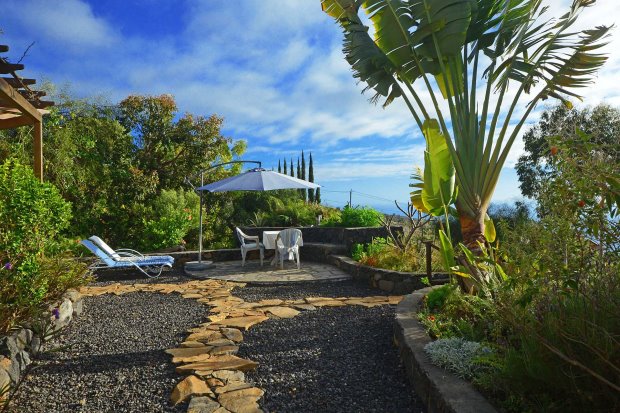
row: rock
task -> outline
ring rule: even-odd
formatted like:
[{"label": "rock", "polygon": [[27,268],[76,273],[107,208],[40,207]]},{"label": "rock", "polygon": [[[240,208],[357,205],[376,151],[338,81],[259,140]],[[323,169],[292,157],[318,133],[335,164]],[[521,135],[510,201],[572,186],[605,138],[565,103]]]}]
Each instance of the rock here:
[{"label": "rock", "polygon": [[73,306],[72,302],[68,299],[64,299],[61,304],[57,307],[58,309],[58,317],[55,321],[56,327],[57,329],[63,327],[67,325],[72,321],[73,313]]},{"label": "rock", "polygon": [[213,413],[220,409],[221,405],[209,397],[204,396],[200,397],[192,397],[187,410],[187,413]]},{"label": "rock", "polygon": [[169,349],[165,350],[166,353],[171,355],[174,357],[189,357],[203,354],[207,354],[211,347],[202,346],[204,347],[185,348],[181,348]]},{"label": "rock", "polygon": [[0,369],[0,400],[3,400],[4,398],[7,394],[12,382],[11,378],[9,374],[5,369],[1,368]]},{"label": "rock", "polygon": [[215,324],[228,327],[237,327],[242,328],[245,330],[249,329],[253,325],[260,323],[269,319],[268,317],[262,316],[249,316],[245,317],[230,318],[213,323]]},{"label": "rock", "polygon": [[378,282],[378,286],[381,290],[390,292],[391,291],[394,289],[394,283],[393,281],[385,280],[379,280]]},{"label": "rock", "polygon": [[189,293],[187,294],[183,294],[182,297],[186,299],[195,299],[202,298],[203,296],[202,294],[194,293]]},{"label": "rock", "polygon": [[227,339],[231,340],[236,343],[242,342],[243,340],[243,336],[240,330],[232,328],[221,327],[220,331]]},{"label": "rock", "polygon": [[316,309],[316,307],[310,304],[294,304],[293,307],[294,307],[301,310],[311,311],[315,311]]},{"label": "rock", "polygon": [[213,393],[205,382],[196,376],[190,375],[177,384],[172,393],[171,398],[172,403],[175,405],[183,402],[192,396],[202,396],[209,395],[213,396]]},{"label": "rock", "polygon": [[227,346],[234,345],[234,341],[224,338],[217,338],[219,339],[208,340],[205,344],[212,346]]},{"label": "rock", "polygon": [[279,299],[264,299],[262,300],[261,300],[257,303],[261,306],[278,306],[282,304],[283,302],[283,300]]},{"label": "rock", "polygon": [[181,348],[194,348],[205,347],[205,344],[197,341],[184,341],[186,342],[182,342],[180,345]]},{"label": "rock", "polygon": [[391,305],[395,305],[399,304],[402,301],[403,297],[404,296],[389,296],[388,299],[388,303]]},{"label": "rock", "polygon": [[244,359],[231,355],[223,355],[221,356],[213,356],[207,361],[193,363],[177,367],[176,370],[178,374],[186,374],[194,371],[215,370],[220,370],[224,369],[229,370],[236,370],[247,371],[255,369],[258,365],[258,363],[253,361]]},{"label": "rock", "polygon": [[222,387],[226,384],[223,381],[217,378],[212,377],[206,379],[207,384],[213,389],[216,388]]},{"label": "rock", "polygon": [[212,413],[233,413],[223,407],[221,407],[219,408]]},{"label": "rock", "polygon": [[325,300],[316,301],[312,301],[314,302],[310,303],[316,307],[324,307],[322,306],[335,307],[343,306],[347,305],[343,302],[338,300],[330,299],[323,299]]},{"label": "rock", "polygon": [[72,316],[75,317],[79,317],[83,312],[83,301],[84,300],[80,299],[74,302],[73,303],[73,312]]},{"label": "rock", "polygon": [[188,336],[185,341],[193,341],[206,342],[212,340],[216,340],[224,337],[219,331],[205,330],[205,331],[193,333]]},{"label": "rock", "polygon": [[218,355],[235,354],[239,351],[239,347],[235,345],[226,345],[224,346],[217,346],[212,348],[209,352],[209,354],[214,355]]},{"label": "rock", "polygon": [[257,402],[264,393],[261,389],[254,387],[250,387],[224,393],[219,395],[218,402],[227,409],[235,413],[258,413],[263,411],[259,407]]},{"label": "rock", "polygon": [[213,371],[212,376],[224,381],[226,384],[230,381],[241,381],[239,382],[245,381],[245,375],[242,371],[226,370]]},{"label": "rock", "polygon": [[82,295],[76,290],[72,289],[68,289],[62,297],[68,299],[74,303],[79,301],[82,299]]},{"label": "rock", "polygon": [[300,314],[300,311],[294,309],[289,307],[275,306],[277,307],[268,307],[263,309],[268,313],[273,315],[279,318],[292,318]]},{"label": "rock", "polygon": [[239,381],[231,381],[231,382],[225,385],[226,386],[222,385],[222,387],[218,387],[215,391],[216,394],[221,394],[229,392],[234,391],[250,388],[254,386],[250,384],[245,382]]}]

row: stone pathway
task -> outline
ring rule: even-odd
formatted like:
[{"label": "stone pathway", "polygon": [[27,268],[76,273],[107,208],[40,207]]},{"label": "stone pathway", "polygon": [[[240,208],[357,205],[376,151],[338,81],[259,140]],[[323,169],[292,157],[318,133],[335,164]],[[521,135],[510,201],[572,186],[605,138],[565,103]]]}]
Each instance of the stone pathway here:
[{"label": "stone pathway", "polygon": [[178,365],[175,371],[185,377],[176,385],[171,396],[172,404],[178,404],[189,400],[188,413],[262,413],[258,403],[265,391],[246,382],[244,372],[257,368],[258,363],[235,356],[243,339],[242,331],[271,318],[292,318],[304,311],[312,311],[319,307],[365,306],[372,307],[383,305],[394,305],[401,301],[402,296],[339,297],[335,298],[321,297],[309,297],[294,300],[264,299],[257,302],[248,302],[232,295],[231,291],[236,287],[242,287],[246,284],[227,281],[210,279],[176,284],[116,284],[84,287],[80,292],[87,297],[108,294],[121,295],[138,291],[167,294],[176,293],[187,299],[194,299],[210,307],[209,321],[189,330],[187,338],[177,348],[166,350],[172,357],[172,362]]},{"label": "stone pathway", "polygon": [[261,267],[259,261],[253,260],[246,262],[246,266],[242,267],[240,261],[217,262],[215,268],[204,271],[196,272],[188,272],[188,274],[201,278],[206,276],[210,279],[256,284],[265,283],[280,283],[318,281],[338,281],[351,279],[350,275],[333,266],[325,264],[310,262],[302,262],[300,270],[296,268],[296,264],[289,262],[284,262],[284,269],[280,269],[279,265],[272,266],[269,259],[265,259],[263,266]]}]

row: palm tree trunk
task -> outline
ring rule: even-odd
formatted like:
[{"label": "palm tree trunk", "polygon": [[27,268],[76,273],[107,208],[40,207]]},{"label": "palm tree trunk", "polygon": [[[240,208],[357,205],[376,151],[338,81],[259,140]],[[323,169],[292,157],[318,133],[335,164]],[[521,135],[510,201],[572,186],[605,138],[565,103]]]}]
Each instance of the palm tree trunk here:
[{"label": "palm tree trunk", "polygon": [[[481,252],[480,244],[484,245],[486,241],[484,234],[485,229],[484,220],[487,211],[479,211],[479,215],[476,217],[471,217],[461,208],[459,208],[459,204],[457,201],[456,205],[459,216],[463,241],[463,244],[476,255],[480,255],[482,251]],[[457,280],[462,290],[467,293],[473,294],[478,290],[478,286],[476,280],[459,276]],[[462,262],[460,264],[465,264],[463,256],[457,259]]]}]

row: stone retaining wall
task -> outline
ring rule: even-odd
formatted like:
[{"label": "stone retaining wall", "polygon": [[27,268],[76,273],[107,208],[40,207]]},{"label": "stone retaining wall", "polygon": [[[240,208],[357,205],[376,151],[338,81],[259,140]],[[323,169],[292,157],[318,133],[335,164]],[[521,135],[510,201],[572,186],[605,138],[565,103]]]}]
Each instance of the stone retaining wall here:
[{"label": "stone retaining wall", "polygon": [[422,302],[423,297],[433,288],[429,287],[415,292],[405,297],[396,307],[395,338],[399,348],[401,359],[416,393],[426,404],[428,413],[499,413],[470,383],[459,378],[447,371],[432,364],[423,347],[432,341],[422,325],[417,319],[416,314]]},{"label": "stone retaining wall", "polygon": [[[348,253],[350,253],[352,246],[357,243],[361,244],[370,243],[373,238],[381,237],[384,238],[388,236],[386,228],[382,227],[368,227],[352,228],[330,227],[298,227],[302,232],[304,243],[318,243],[325,244],[344,245]],[[285,227],[241,227],[242,231],[248,235],[261,236],[263,231],[279,231],[287,228]],[[403,226],[391,226],[392,230],[394,234],[403,234]]]},{"label": "stone retaining wall", "polygon": [[[6,394],[6,390],[12,387],[18,382],[21,375],[26,368],[31,362],[31,358],[36,355],[40,351],[41,343],[41,337],[37,336],[33,330],[28,328],[22,328],[7,336],[0,336],[0,399]],[[51,306],[49,316],[52,324],[51,328],[57,330],[70,324],[74,317],[79,316],[83,310],[83,304],[81,295],[76,290],[69,290],[55,306]],[[53,308],[58,310],[54,315],[52,312]]]},{"label": "stone retaining wall", "polygon": [[[351,258],[340,255],[330,255],[327,262],[350,274],[355,280],[363,282],[371,287],[396,294],[408,294],[416,290],[422,289],[427,285],[421,281],[427,274],[421,273],[401,272],[367,266],[356,261]],[[447,274],[436,273],[431,276],[431,284],[442,284],[447,282]]]}]

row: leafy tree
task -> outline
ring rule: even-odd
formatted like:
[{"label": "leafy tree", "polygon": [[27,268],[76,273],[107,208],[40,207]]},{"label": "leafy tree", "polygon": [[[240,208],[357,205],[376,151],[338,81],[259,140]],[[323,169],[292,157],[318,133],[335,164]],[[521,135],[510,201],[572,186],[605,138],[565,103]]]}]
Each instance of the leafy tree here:
[{"label": "leafy tree", "polygon": [[[135,146],[137,166],[147,174],[154,174],[159,178],[161,188],[177,188],[183,186],[184,178],[206,168],[215,160],[227,161],[231,159],[231,139],[223,137],[220,132],[223,119],[214,115],[207,118],[190,114],[184,114],[175,122],[177,107],[173,97],[169,95],[159,96],[130,96],[119,103],[121,115],[119,121],[133,137]],[[242,153],[246,144],[239,140],[232,148],[232,153]]]},{"label": "leafy tree", "polygon": [[[592,143],[603,146],[612,144],[620,140],[620,110],[609,105],[601,104],[593,108],[580,109],[570,109],[562,105],[559,105],[544,111],[538,124],[528,130],[523,136],[525,153],[519,159],[516,165],[516,170],[519,177],[521,191],[523,195],[532,198],[536,198],[545,177],[555,172],[556,165],[553,161],[552,147],[555,153],[558,146],[550,147],[547,138],[554,136],[561,140],[570,139],[575,136],[575,130],[579,129],[589,135]],[[613,157],[612,162],[620,163],[620,153],[612,153]]]},{"label": "leafy tree", "polygon": [[[580,32],[572,28],[581,11],[594,4],[595,0],[574,0],[568,12],[557,19],[545,19],[546,8],[541,0],[371,0],[321,0],[323,10],[337,21],[344,31],[344,53],[356,77],[367,84],[366,90],[373,89],[372,103],[384,98],[384,107],[398,97],[404,100],[414,120],[426,138],[440,137],[445,140],[455,171],[458,194],[456,201],[465,246],[478,251],[478,242],[485,242],[484,234],[486,213],[502,168],[514,141],[531,112],[542,99],[555,98],[570,106],[569,97],[580,97],[572,90],[587,84],[607,58],[595,52],[601,47],[610,28],[602,26]],[[360,15],[361,6],[375,28],[370,32]],[[427,93],[433,106],[423,104],[421,93]],[[525,98],[527,102],[523,111],[515,110]],[[440,104],[439,93],[444,100]]]}]

